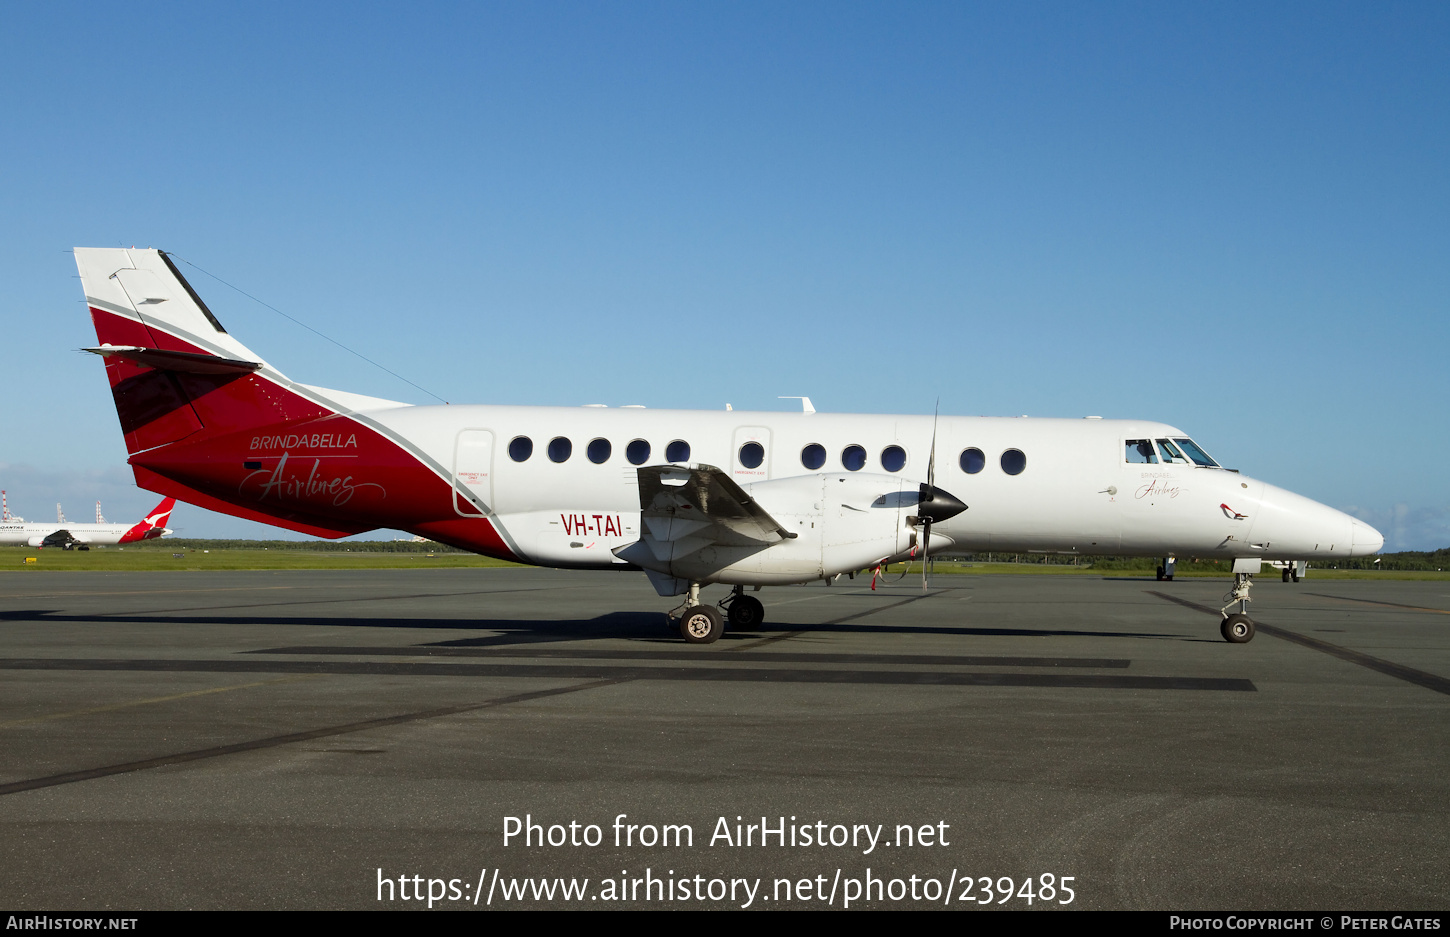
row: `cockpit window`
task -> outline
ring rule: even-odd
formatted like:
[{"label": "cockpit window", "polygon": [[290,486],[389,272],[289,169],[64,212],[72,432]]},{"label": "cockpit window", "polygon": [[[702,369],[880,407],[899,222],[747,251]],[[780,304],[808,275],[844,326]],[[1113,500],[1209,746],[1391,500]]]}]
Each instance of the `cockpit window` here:
[{"label": "cockpit window", "polygon": [[1198,466],[1219,468],[1220,466],[1189,438],[1176,438],[1174,440],[1186,455]]},{"label": "cockpit window", "polygon": [[1125,442],[1125,461],[1129,463],[1148,464],[1157,464],[1158,460],[1151,440],[1146,439],[1130,440]]},{"label": "cockpit window", "polygon": [[1162,455],[1162,462],[1169,464],[1188,464],[1188,460],[1178,448],[1171,442],[1167,439],[1157,439],[1158,447]]}]

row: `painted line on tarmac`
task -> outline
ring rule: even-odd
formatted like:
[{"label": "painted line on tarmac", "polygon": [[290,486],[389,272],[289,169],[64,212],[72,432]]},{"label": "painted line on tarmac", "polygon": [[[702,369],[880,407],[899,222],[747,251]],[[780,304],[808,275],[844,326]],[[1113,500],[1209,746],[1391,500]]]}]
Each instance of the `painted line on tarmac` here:
[{"label": "painted line on tarmac", "polygon": [[93,617],[97,620],[104,620],[114,617],[129,617],[152,614],[176,614],[186,612],[205,611],[218,612],[236,609],[251,609],[269,607],[285,607],[326,604],[347,604],[367,602],[410,600],[446,597],[491,595],[496,594],[539,591],[559,591],[563,589],[580,587],[529,587],[521,588],[442,593],[433,592],[403,595],[355,596],[340,598],[270,602],[239,605],[214,605],[195,607],[152,609],[137,611],[97,612]]},{"label": "painted line on tarmac", "polygon": [[1132,664],[1129,659],[1059,657],[980,656],[909,654],[782,652],[759,653],[741,649],[660,651],[644,650],[618,650],[499,647],[473,647],[431,643],[418,645],[368,646],[331,645],[315,646],[284,646],[239,652],[248,654],[339,656],[513,658],[597,660],[673,660],[704,662],[726,660],[790,663],[881,664],[968,666],[1060,667],[1099,669],[1126,669]]},{"label": "painted line on tarmac", "polygon": [[1039,673],[706,666],[603,666],[596,664],[423,663],[419,662],[287,660],[240,660],[17,658],[0,660],[0,670],[59,671],[210,672],[298,673],[387,676],[650,680],[676,682],[747,682],[821,684],[1054,687],[1058,688],[1253,691],[1257,688],[1247,679],[1064,673]]},{"label": "painted line on tarmac", "polygon": [[1,598],[36,597],[80,597],[103,596],[186,594],[232,591],[246,591],[251,592],[269,590],[280,590],[310,588],[305,586],[279,585],[272,586],[221,587],[201,589],[151,590],[112,591],[81,591],[59,592],[55,591],[28,593],[5,593]]},{"label": "painted line on tarmac", "polygon": [[1427,612],[1445,615],[1450,615],[1450,610],[1397,603],[1340,596],[1309,592],[1303,594],[1344,601]]},{"label": "painted line on tarmac", "polygon": [[[935,593],[925,592],[906,599],[883,606],[845,616],[822,623],[826,625],[836,625],[862,618],[920,600]],[[731,649],[733,651],[744,651],[756,649],[806,633],[813,629],[807,628],[771,636]]]},{"label": "painted line on tarmac", "polygon": [[[1450,695],[1450,679],[1395,663],[1319,639],[1255,621],[1256,630],[1322,652],[1340,659],[1443,694]],[[1145,590],[1148,594],[1212,615],[1222,617],[1219,610],[1175,596],[1151,590]]]},{"label": "painted line on tarmac", "polygon": [[627,681],[623,679],[597,679],[586,683],[495,698],[478,703],[446,707],[362,721],[153,758],[9,783],[0,785],[0,796],[15,793],[239,753],[264,749],[305,741],[480,710],[602,687]]},{"label": "painted line on tarmac", "polygon": [[217,687],[158,697],[127,701],[108,705],[21,719],[0,723],[0,729],[15,727],[62,719],[108,712],[135,707],[198,697],[218,693],[310,679],[320,676],[319,674],[305,674],[230,686]]}]

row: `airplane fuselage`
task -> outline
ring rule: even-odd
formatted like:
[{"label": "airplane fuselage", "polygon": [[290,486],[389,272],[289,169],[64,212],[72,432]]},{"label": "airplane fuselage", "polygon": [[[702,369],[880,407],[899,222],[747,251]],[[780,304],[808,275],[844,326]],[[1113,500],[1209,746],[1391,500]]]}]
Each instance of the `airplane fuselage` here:
[{"label": "airplane fuselage", "polygon": [[[796,524],[829,523],[842,504],[828,489],[811,499],[771,494],[771,484],[792,478],[881,479],[862,488],[860,510],[869,511],[879,489],[923,483],[936,431],[936,484],[966,503],[970,509],[935,526],[931,552],[995,551],[1324,560],[1378,550],[1380,535],[1345,514],[1234,471],[1190,463],[1132,463],[1124,459],[1127,441],[1188,438],[1173,426],[1147,421],[664,410],[623,407],[398,406],[292,422],[139,453],[131,461],[263,511],[291,511],[320,522],[407,529],[473,550],[541,565],[602,569],[627,565],[612,552],[640,538],[640,510],[636,466],[666,463],[717,465],[773,514],[798,516]],[[909,537],[873,560],[910,551]],[[436,484],[419,483],[424,470]]]},{"label": "airplane fuselage", "polygon": [[0,526],[0,545],[24,545],[38,547],[57,534],[68,534],[71,542],[82,545],[114,545],[162,536],[163,530],[150,531],[145,536],[127,536],[136,528],[135,524],[53,523],[22,523],[2,522]]},{"label": "airplane fuselage", "polygon": [[[282,375],[225,330],[164,253],[155,250],[76,249],[77,259],[102,355],[138,485],[205,507],[327,538],[392,527],[488,555],[553,567],[643,569],[661,595],[689,594],[680,625],[687,640],[712,641],[720,635],[720,613],[698,604],[701,584],[763,585],[810,581],[925,553],[997,551],[1164,556],[1167,575],[1175,556],[1232,559],[1239,590],[1259,559],[1321,561],[1376,552],[1384,540],[1373,528],[1322,504],[1224,468],[1176,427],[1149,421],[666,410],[624,407],[415,406],[302,384]],[[761,605],[736,588],[729,606],[735,626],[759,623]],[[1252,637],[1252,623],[1243,614],[1225,617],[1225,638],[1240,642]]]}]

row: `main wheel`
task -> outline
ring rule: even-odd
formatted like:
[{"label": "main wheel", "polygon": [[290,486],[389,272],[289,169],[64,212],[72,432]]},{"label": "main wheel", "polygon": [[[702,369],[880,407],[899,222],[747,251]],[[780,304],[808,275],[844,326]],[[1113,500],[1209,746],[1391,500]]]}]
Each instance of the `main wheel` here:
[{"label": "main wheel", "polygon": [[1165,571],[1164,566],[1160,565],[1156,569],[1156,579],[1161,582],[1165,577]]},{"label": "main wheel", "polygon": [[1299,571],[1295,570],[1291,572],[1292,581],[1296,583],[1300,581]]},{"label": "main wheel", "polygon": [[1286,582],[1286,583],[1291,581],[1291,570],[1287,568],[1282,571],[1282,582]]},{"label": "main wheel", "polygon": [[1252,639],[1255,633],[1255,624],[1246,614],[1234,614],[1226,617],[1221,626],[1221,632],[1224,639],[1231,643],[1246,643]]},{"label": "main wheel", "polygon": [[757,599],[751,596],[741,594],[734,599],[729,606],[728,615],[728,622],[731,629],[742,631],[752,631],[760,627],[764,619],[764,611],[763,604]]},{"label": "main wheel", "polygon": [[679,619],[680,634],[688,643],[714,643],[724,633],[724,617],[717,608],[702,605],[686,609]]}]

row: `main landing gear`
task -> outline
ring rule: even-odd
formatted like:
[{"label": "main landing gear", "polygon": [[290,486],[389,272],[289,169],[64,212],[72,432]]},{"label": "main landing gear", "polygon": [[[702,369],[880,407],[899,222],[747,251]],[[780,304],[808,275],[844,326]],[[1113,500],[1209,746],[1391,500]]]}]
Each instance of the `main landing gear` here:
[{"label": "main landing gear", "polygon": [[1176,562],[1176,557],[1172,556],[1168,556],[1164,560],[1162,564],[1157,567],[1156,572],[1156,578],[1160,581],[1173,581]]},{"label": "main landing gear", "polygon": [[748,631],[757,629],[764,621],[764,605],[756,598],[744,594],[744,587],[739,585],[716,607],[701,604],[699,583],[691,582],[684,605],[668,614],[670,618],[677,620],[681,636],[689,643],[705,644],[717,641],[724,634],[727,618],[731,630]]},{"label": "main landing gear", "polygon": [[759,628],[764,619],[764,608],[762,603],[752,596],[744,595],[744,585],[736,585],[730,594],[718,604],[726,612],[730,629],[741,631],[753,631]]},{"label": "main landing gear", "polygon": [[[1255,633],[1255,623],[1246,613],[1246,604],[1251,600],[1249,593],[1252,583],[1252,575],[1247,573],[1236,573],[1234,587],[1225,597],[1228,601],[1221,611],[1224,616],[1221,626],[1221,633],[1225,641],[1232,643],[1246,643],[1252,639]],[[1232,615],[1227,612],[1237,601],[1240,610]]]}]

